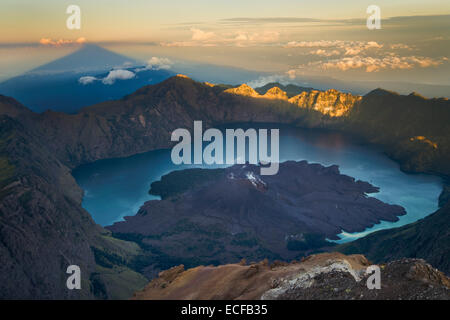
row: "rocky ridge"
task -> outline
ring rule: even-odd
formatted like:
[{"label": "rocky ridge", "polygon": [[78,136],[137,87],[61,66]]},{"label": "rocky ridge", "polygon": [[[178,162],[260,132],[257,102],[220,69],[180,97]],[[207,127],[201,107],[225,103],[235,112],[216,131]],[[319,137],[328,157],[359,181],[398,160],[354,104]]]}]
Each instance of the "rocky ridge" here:
[{"label": "rocky ridge", "polygon": [[358,103],[362,100],[362,96],[353,95],[349,93],[343,93],[333,89],[325,91],[311,90],[302,92],[294,96],[289,98],[287,93],[278,87],[275,86],[267,90],[264,94],[260,94],[256,91],[247,85],[244,84],[238,87],[225,90],[225,92],[245,96],[257,98],[272,99],[283,100],[302,108],[314,110],[326,115],[333,117],[340,117],[346,115]]},{"label": "rocky ridge", "polygon": [[271,265],[266,261],[248,264],[244,261],[238,264],[234,264],[215,266],[202,266],[185,270],[183,265],[178,266],[162,272],[141,291],[135,292],[133,299],[139,300],[156,299],[218,299],[279,300],[337,299],[354,300],[393,299],[398,300],[437,299],[448,300],[450,296],[450,279],[421,259],[403,259],[385,264],[380,264],[381,284],[381,289],[368,289],[366,283],[369,276],[366,271],[370,263],[363,255],[351,255],[347,256],[336,253],[324,253],[306,257],[299,262],[275,262]]}]

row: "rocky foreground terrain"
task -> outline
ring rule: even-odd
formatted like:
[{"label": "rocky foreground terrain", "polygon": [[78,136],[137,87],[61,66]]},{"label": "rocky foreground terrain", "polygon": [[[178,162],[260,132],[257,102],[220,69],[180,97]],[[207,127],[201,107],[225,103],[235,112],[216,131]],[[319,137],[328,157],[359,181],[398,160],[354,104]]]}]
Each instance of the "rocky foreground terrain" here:
[{"label": "rocky foreground terrain", "polygon": [[379,265],[381,277],[381,289],[368,289],[367,282],[369,275],[366,271],[370,263],[363,255],[351,255],[347,256],[336,253],[324,253],[306,257],[299,262],[275,262],[270,264],[266,261],[248,264],[244,261],[238,264],[232,264],[216,266],[201,266],[185,270],[183,264],[162,272],[141,291],[135,293],[132,299],[245,299],[254,300],[258,299],[273,300],[343,299],[347,300],[366,299],[412,300],[419,299],[438,299],[446,300],[450,299],[450,279],[421,259],[403,259]]},{"label": "rocky foreground terrain", "polygon": [[[345,95],[334,92],[327,94],[308,94],[307,104],[296,104],[288,101],[297,95],[285,94],[274,88],[266,97],[259,93],[243,94],[249,89],[244,86],[237,92],[230,92],[228,87],[200,83],[178,75],[156,85],[146,86],[119,100],[105,102],[85,108],[73,115],[49,111],[39,114],[34,113],[10,97],[0,96],[0,262],[0,298],[62,299],[77,298],[126,298],[148,281],[141,272],[151,263],[145,258],[154,253],[139,245],[140,239],[121,240],[111,236],[111,232],[95,224],[90,215],[81,205],[83,193],[71,175],[71,170],[82,164],[105,158],[122,157],[170,146],[170,133],[177,128],[191,128],[194,120],[202,120],[205,127],[236,122],[273,122],[308,128],[329,128],[360,136],[368,142],[380,145],[387,154],[399,162],[403,170],[438,174],[448,178],[450,174],[450,102],[446,99],[426,99],[416,94],[405,96],[379,89],[361,97],[351,97],[341,100]],[[450,225],[447,191],[442,198],[441,209],[427,218],[405,227],[376,233],[369,237],[378,237],[378,241],[358,242],[358,246],[349,249],[378,258],[388,255],[389,260],[404,257],[423,257],[448,273],[448,232]],[[78,264],[83,271],[82,290],[70,291],[65,288],[66,269],[69,264]],[[166,264],[177,265],[176,261],[168,259]],[[384,243],[380,247],[373,243]]]},{"label": "rocky foreground terrain", "polygon": [[402,207],[386,204],[375,198],[366,195],[379,190],[368,183],[340,174],[337,166],[325,167],[319,164],[310,164],[305,161],[288,161],[280,164],[277,175],[261,176],[259,165],[237,165],[224,169],[190,169],[172,172],[152,184],[150,193],[161,196],[162,200],[147,201],[135,216],[125,217],[125,221],[118,222],[107,228],[113,232],[113,236],[125,240],[133,240],[153,254],[147,257],[148,265],[143,271],[146,276],[153,277],[160,271],[177,263],[191,267],[203,264],[221,264],[234,262],[244,258],[256,261],[264,258],[288,260],[303,256],[305,252],[335,245],[325,239],[340,239],[336,236],[343,230],[347,232],[360,232],[382,220],[396,222],[398,216],[406,213]]}]

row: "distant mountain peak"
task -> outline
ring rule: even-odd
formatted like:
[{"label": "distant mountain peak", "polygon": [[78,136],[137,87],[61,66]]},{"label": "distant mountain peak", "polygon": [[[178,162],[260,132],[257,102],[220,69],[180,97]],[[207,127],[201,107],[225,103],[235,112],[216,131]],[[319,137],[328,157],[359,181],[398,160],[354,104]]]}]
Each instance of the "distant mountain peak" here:
[{"label": "distant mountain peak", "polygon": [[290,84],[284,85],[277,82],[272,82],[260,87],[255,89],[259,94],[263,94],[267,93],[269,89],[276,87],[285,92],[288,98],[291,98],[301,93],[302,92],[308,92],[314,89],[309,87],[304,87],[293,84]]},{"label": "distant mountain peak", "polygon": [[104,71],[119,67],[128,67],[134,65],[142,64],[143,63],[134,59],[114,52],[94,44],[85,44],[79,49],[65,56],[38,67],[28,73],[56,73],[71,72],[76,73],[98,71]]},{"label": "distant mountain peak", "polygon": [[175,77],[179,78],[192,79],[186,75],[182,74],[177,74]]},{"label": "distant mountain peak", "polygon": [[340,91],[333,88],[326,90],[325,92],[329,94],[336,94],[341,93]]},{"label": "distant mountain peak", "polygon": [[254,97],[258,97],[260,96],[258,92],[257,92],[247,84],[243,84],[238,87],[225,90],[225,92],[234,94],[238,95]]},{"label": "distant mountain peak", "polygon": [[263,97],[272,99],[276,99],[287,100],[288,98],[287,93],[281,89],[277,86],[275,86],[266,91]]},{"label": "distant mountain peak", "polygon": [[379,88],[378,88],[369,92],[366,96],[381,96],[396,95],[398,96],[399,94],[397,92],[391,91],[385,89]]},{"label": "distant mountain peak", "polygon": [[409,95],[409,96],[416,97],[424,99],[428,99],[427,98],[420,94],[414,91],[415,92],[411,92]]}]

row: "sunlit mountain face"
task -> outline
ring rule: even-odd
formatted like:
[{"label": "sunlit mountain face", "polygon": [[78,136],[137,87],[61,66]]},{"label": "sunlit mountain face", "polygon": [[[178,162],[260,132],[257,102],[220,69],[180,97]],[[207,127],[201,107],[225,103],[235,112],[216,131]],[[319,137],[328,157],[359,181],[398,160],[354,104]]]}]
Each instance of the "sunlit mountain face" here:
[{"label": "sunlit mountain face", "polygon": [[[1,0],[0,13],[0,299],[342,299],[450,299],[450,1],[382,0],[370,4],[359,0],[302,2],[293,0],[165,1],[105,1]],[[373,270],[376,284],[369,285]]]}]

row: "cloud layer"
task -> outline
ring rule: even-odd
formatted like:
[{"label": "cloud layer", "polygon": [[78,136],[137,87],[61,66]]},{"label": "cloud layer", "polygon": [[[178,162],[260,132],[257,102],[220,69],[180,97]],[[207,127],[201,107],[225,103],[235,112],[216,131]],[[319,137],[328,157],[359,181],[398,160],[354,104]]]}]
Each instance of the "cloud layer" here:
[{"label": "cloud layer", "polygon": [[283,48],[303,50],[298,53],[305,55],[312,55],[329,58],[325,60],[313,61],[302,64],[296,68],[290,69],[287,73],[290,79],[294,79],[298,73],[324,71],[328,70],[335,71],[361,70],[369,73],[384,70],[406,70],[416,68],[425,68],[438,66],[448,61],[448,57],[427,57],[419,55],[400,55],[399,52],[410,52],[416,50],[414,47],[403,43],[396,43],[386,44],[370,41],[318,40],[320,41],[292,41],[286,44]]},{"label": "cloud layer", "polygon": [[128,70],[120,69],[114,69],[116,70],[111,70],[106,77],[102,78],[98,78],[91,76],[84,76],[79,78],[78,82],[83,85],[88,85],[93,83],[97,81],[101,81],[102,83],[106,85],[110,85],[114,84],[117,80],[126,80],[134,78],[136,74],[133,72]]},{"label": "cloud layer", "polygon": [[93,83],[97,81],[101,81],[104,85],[110,85],[114,84],[118,80],[127,80],[135,78],[137,73],[150,70],[166,70],[171,68],[172,62],[170,59],[161,57],[153,57],[149,59],[146,66],[141,68],[136,68],[132,71],[123,69],[115,69],[110,71],[107,76],[103,78],[99,78],[92,76],[84,76],[79,78],[78,82],[83,85],[88,85]]},{"label": "cloud layer", "polygon": [[[369,50],[373,50],[382,49],[384,45],[378,43],[374,41],[352,41],[332,40],[334,41],[326,40],[321,40],[319,41],[300,41],[302,42],[292,41],[289,42],[283,47],[288,48],[320,48],[316,50],[310,51],[311,54],[315,54],[325,56],[329,56],[342,54],[347,55],[356,55]],[[403,44],[398,44],[397,47],[403,46]]]},{"label": "cloud layer", "polygon": [[448,61],[448,58],[444,57],[438,58],[434,58],[418,56],[398,56],[394,54],[391,54],[383,57],[359,56],[345,57],[323,61],[317,61],[298,66],[298,69],[292,69],[288,71],[289,77],[293,79],[299,70],[335,70],[346,71],[354,69],[362,69],[366,72],[377,72],[381,70],[412,69],[416,67],[426,68],[431,67],[436,67]]},{"label": "cloud layer", "polygon": [[149,70],[166,70],[170,69],[173,63],[170,59],[162,57],[153,57],[147,61],[147,65],[146,66],[142,68],[138,68],[133,71],[138,72]]},{"label": "cloud layer", "polygon": [[268,44],[276,43],[279,39],[280,33],[276,31],[265,30],[258,32],[253,32],[237,30],[237,31],[218,33],[210,31],[206,31],[196,28],[191,28],[190,30],[192,34],[190,40],[186,41],[163,42],[159,45],[169,47],[196,47],[221,46],[246,46]]},{"label": "cloud layer", "polygon": [[116,80],[126,80],[131,79],[135,77],[135,73],[132,72],[127,70],[120,69],[116,69],[109,72],[109,74],[104,78],[102,80],[103,83],[109,85],[114,84]]},{"label": "cloud layer", "polygon": [[82,44],[86,43],[87,40],[83,37],[81,37],[75,40],[61,39],[56,40],[49,38],[41,38],[39,42],[41,45],[50,46],[58,46]]}]

